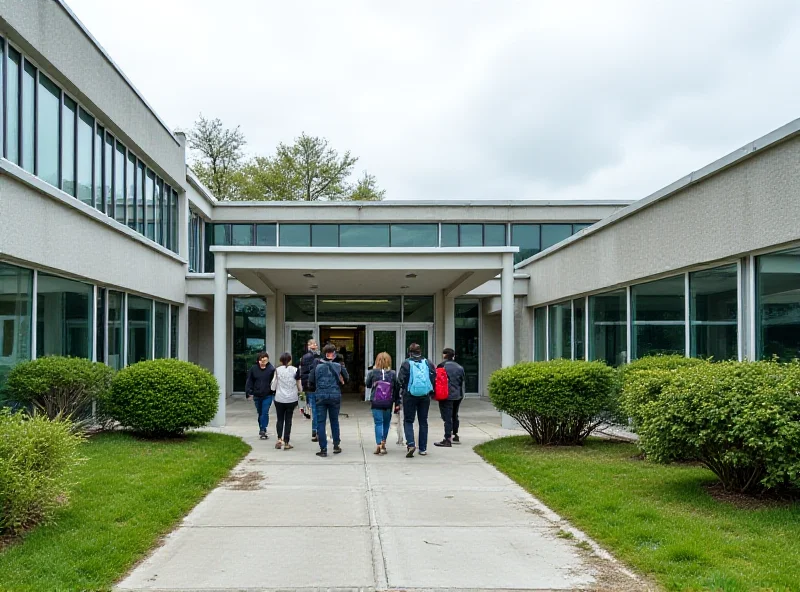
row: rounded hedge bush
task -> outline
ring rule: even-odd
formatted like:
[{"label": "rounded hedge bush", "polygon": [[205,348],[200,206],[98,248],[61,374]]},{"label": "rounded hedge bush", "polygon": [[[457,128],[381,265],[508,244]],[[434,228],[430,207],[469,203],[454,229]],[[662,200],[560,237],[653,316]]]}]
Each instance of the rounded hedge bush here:
[{"label": "rounded hedge bush", "polygon": [[686,367],[678,370],[657,398],[643,406],[639,443],[651,459],[662,462],[685,458],[696,458],[717,475],[726,489],[741,492],[800,486],[800,363],[783,364],[773,361],[756,362],[724,362]]},{"label": "rounded hedge bush", "polygon": [[556,361],[523,363],[499,370],[492,374],[489,383],[489,392],[491,400],[497,409],[508,414],[520,423],[538,444],[580,444],[604,420],[604,416],[613,410],[615,398],[615,372],[602,362],[555,360]]},{"label": "rounded hedge bush", "polygon": [[106,405],[106,412],[122,425],[149,436],[161,436],[182,434],[186,429],[201,427],[209,423],[217,412],[219,391],[217,381],[210,372],[192,363],[173,359],[160,359],[136,363],[118,372],[114,378]]},{"label": "rounded hedge bush", "polygon": [[91,423],[93,401],[104,399],[109,391],[114,373],[112,369],[104,364],[90,361],[84,358],[52,356],[29,361],[20,362],[8,374],[4,390],[4,396],[7,400],[29,410],[42,413],[50,419],[63,418],[68,419],[75,423]]}]

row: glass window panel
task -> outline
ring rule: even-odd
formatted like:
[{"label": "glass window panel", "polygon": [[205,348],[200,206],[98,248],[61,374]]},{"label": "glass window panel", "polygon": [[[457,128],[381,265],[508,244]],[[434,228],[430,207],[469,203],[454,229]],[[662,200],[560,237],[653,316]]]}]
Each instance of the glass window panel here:
[{"label": "glass window panel", "polygon": [[541,307],[534,310],[534,361],[542,361],[546,360],[546,353],[547,337],[546,333],[547,329],[546,322],[546,307]]},{"label": "glass window panel", "polygon": [[626,291],[624,289],[589,297],[589,360],[600,360],[611,366],[618,366],[627,362],[627,314]]},{"label": "glass window panel", "polygon": [[93,183],[92,177],[93,153],[94,118],[82,109],[79,109],[78,132],[78,148],[77,157],[78,163],[77,198],[88,205],[92,205]]},{"label": "glass window panel", "polygon": [[307,342],[314,337],[314,333],[313,329],[290,329],[290,353],[292,357],[292,363],[297,367],[299,367],[300,360],[307,350]]},{"label": "glass window panel", "polygon": [[317,321],[322,322],[401,322],[401,296],[319,296],[317,304]]},{"label": "glass window panel", "polygon": [[460,247],[478,247],[483,246],[483,224],[460,224]]},{"label": "glass window panel", "polygon": [[30,359],[31,351],[32,279],[33,271],[0,262],[0,388],[4,384],[6,375],[18,362]]},{"label": "glass window panel", "polygon": [[256,246],[277,246],[277,229],[276,224],[256,224]]},{"label": "glass window panel", "polygon": [[53,276],[39,272],[37,280],[37,357],[52,355],[91,358],[92,352],[92,330],[94,299],[92,285],[64,278]]},{"label": "glass window panel", "polygon": [[95,207],[101,211],[105,211],[105,205],[103,189],[103,169],[105,132],[101,126],[97,125],[96,126],[94,154],[94,183]]},{"label": "glass window panel", "polygon": [[502,224],[486,224],[484,227],[484,246],[506,246],[506,225]]},{"label": "glass window panel", "polygon": [[170,357],[176,359],[179,357],[178,349],[179,351],[179,307],[174,305],[170,306]]},{"label": "glass window panel", "polygon": [[191,208],[189,214],[188,233],[188,246],[189,252],[188,254],[189,272],[198,272],[199,268],[197,261],[197,253],[199,249],[199,218],[195,212]]},{"label": "glass window panel", "polygon": [[169,315],[169,305],[161,302],[155,302],[155,320],[154,324],[155,328],[154,338],[155,356],[156,359],[168,357]]},{"label": "glass window panel", "polygon": [[162,217],[163,211],[162,207],[163,191],[163,180],[157,177],[154,186],[155,191],[153,201],[153,206],[152,210],[153,214],[153,223],[154,233],[153,240],[159,244],[163,244],[163,232]]},{"label": "glass window panel", "polygon": [[122,224],[126,222],[125,218],[127,210],[127,206],[125,198],[126,194],[125,177],[126,161],[127,163],[125,147],[120,142],[116,142],[116,149],[114,157],[114,179],[115,219]]},{"label": "glass window panel", "polygon": [[577,223],[572,225],[573,227],[573,234],[578,232],[583,229],[593,225],[593,223]]},{"label": "glass window panel", "polygon": [[230,225],[226,224],[212,224],[213,241],[212,245],[221,246],[231,246],[231,238]]},{"label": "glass window panel", "polygon": [[[4,128],[3,115],[5,107],[4,93],[0,87],[0,156],[3,156],[2,149],[4,134]],[[6,69],[5,58],[5,41],[0,37],[0,83],[3,79],[5,67]]]},{"label": "glass window panel", "polygon": [[541,230],[539,224],[513,224],[511,232],[511,245],[521,248],[515,256],[515,264],[540,252],[541,237],[540,234]]},{"label": "glass window panel", "polygon": [[574,358],[578,360],[585,360],[585,299],[582,298],[573,300],[574,320],[573,332],[574,348]]},{"label": "glass window panel", "polygon": [[340,247],[390,247],[389,230],[389,224],[342,224],[340,227]]},{"label": "glass window panel", "polygon": [[404,315],[403,318],[404,322],[434,322],[434,296],[406,296],[403,300]]},{"label": "glass window panel", "polygon": [[76,136],[77,103],[65,95],[62,110],[62,138],[61,151],[62,165],[61,178],[62,182],[61,189],[70,195],[76,196],[75,170],[76,160],[75,162],[76,150],[75,142]]},{"label": "glass window panel", "polygon": [[480,393],[479,376],[480,345],[479,338],[479,318],[480,300],[457,300],[455,302],[455,342],[453,346],[456,361],[464,368],[466,377],[465,384],[465,391],[469,393]]},{"label": "glass window panel", "polygon": [[541,224],[541,250],[544,250],[569,237],[572,233],[572,224]]},{"label": "glass window panel", "polygon": [[429,340],[429,331],[426,329],[405,330],[405,352],[408,352],[410,345],[415,343],[419,345],[423,356],[430,357]]},{"label": "glass window panel", "polygon": [[438,244],[438,225],[434,224],[391,224],[391,247],[436,247]]},{"label": "glass window panel", "polygon": [[572,326],[571,321],[571,302],[565,302],[552,305],[549,308],[549,359],[563,359],[570,360],[572,356],[571,347]]},{"label": "glass window panel", "polygon": [[35,104],[36,81],[35,83],[36,69],[28,62],[24,60],[22,87],[22,167],[29,172],[34,173],[35,167]]},{"label": "glass window panel", "polygon": [[285,296],[285,320],[288,322],[315,322],[315,296]]},{"label": "glass window panel", "polygon": [[104,166],[103,171],[103,191],[105,207],[105,213],[110,217],[114,217],[113,184],[113,170],[114,138],[108,133],[106,133],[105,140]]},{"label": "glass window panel", "polygon": [[109,290],[107,293],[108,303],[108,323],[107,327],[108,343],[108,349],[107,364],[118,371],[124,367],[124,361],[123,357],[124,347],[124,293]]},{"label": "glass window panel", "polygon": [[40,73],[37,112],[38,119],[37,130],[37,137],[38,163],[37,176],[54,187],[59,187],[59,145],[60,89],[45,76]]},{"label": "glass window panel", "polygon": [[737,268],[736,264],[722,267],[690,273],[691,356],[721,360],[738,359],[738,336],[737,321],[738,315]]},{"label": "glass window panel", "polygon": [[95,345],[96,351],[96,361],[106,363],[106,295],[107,290],[104,288],[98,288],[96,301],[95,316],[96,341]]},{"label": "glass window panel", "polygon": [[311,227],[311,245],[315,247],[338,247],[339,243],[339,229],[337,224],[313,224]]},{"label": "glass window panel", "polygon": [[145,166],[141,161],[137,161],[136,184],[136,213],[137,211],[136,227],[138,232],[143,235],[145,234],[145,218],[146,212],[144,194],[146,182],[146,171]]},{"label": "glass window panel", "polygon": [[179,243],[178,222],[179,220],[178,193],[175,189],[171,189],[171,200],[170,204],[171,210],[172,245],[171,248],[175,253],[179,252]]},{"label": "glass window panel", "polygon": [[137,230],[136,217],[137,213],[136,208],[136,157],[128,151],[126,167],[126,189],[127,211],[127,225],[132,229]]},{"label": "glass window panel", "polygon": [[757,257],[756,283],[757,287],[756,320],[757,352],[759,359],[768,359],[776,356],[784,362],[800,357],[800,248],[786,251]]},{"label": "glass window panel", "polygon": [[231,245],[236,246],[253,246],[253,224],[231,224]]},{"label": "glass window panel", "polygon": [[152,359],[152,349],[153,345],[152,332],[152,300],[128,294],[128,365],[142,361]]},{"label": "glass window panel", "polygon": [[145,180],[145,205],[146,237],[152,240],[155,240],[155,192],[156,180],[154,172],[149,169],[147,169]]},{"label": "glass window panel", "polygon": [[279,245],[282,247],[307,247],[311,246],[310,224],[281,224],[279,228],[280,240]]},{"label": "glass window panel", "polygon": [[7,128],[7,160],[19,165],[20,118],[20,87],[19,80],[21,64],[21,54],[9,46],[9,53],[7,61],[7,100],[6,104]]},{"label": "glass window panel", "polygon": [[640,358],[649,355],[672,354],[685,354],[685,279],[683,275],[632,286],[632,312],[633,326],[632,330],[633,342],[631,351],[632,359]]},{"label": "glass window panel", "polygon": [[[256,354],[266,349],[266,303],[263,298],[252,297],[250,298],[234,298],[233,329],[233,390],[237,392],[244,392],[248,369],[256,362]],[[269,352],[276,363],[279,356],[274,352]]]},{"label": "glass window panel", "polygon": [[458,236],[458,224],[441,224],[441,247],[459,247]]}]

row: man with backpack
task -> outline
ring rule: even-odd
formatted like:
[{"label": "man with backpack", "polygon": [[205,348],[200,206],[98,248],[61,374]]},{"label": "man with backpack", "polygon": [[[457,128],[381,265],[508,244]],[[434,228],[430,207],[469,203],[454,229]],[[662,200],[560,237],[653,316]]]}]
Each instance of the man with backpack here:
[{"label": "man with backpack", "polygon": [[320,357],[316,340],[312,338],[307,343],[307,352],[302,356],[297,373],[296,379],[301,380],[301,386],[305,395],[307,404],[310,408],[312,433],[312,442],[318,442],[317,429],[316,402],[316,395],[313,388],[309,383],[310,375],[314,372],[316,367],[320,360]]},{"label": "man with backpack", "polygon": [[334,345],[328,344],[323,349],[324,358],[320,361],[309,375],[309,384],[314,390],[316,398],[317,420],[317,432],[320,448],[316,455],[322,457],[328,457],[327,444],[326,421],[330,419],[334,447],[333,450],[334,454],[341,453],[340,440],[339,414],[342,400],[341,385],[349,380],[349,376],[345,368],[335,361],[336,349]]},{"label": "man with backpack", "polygon": [[418,343],[412,343],[408,349],[409,357],[403,363],[398,372],[398,381],[403,399],[405,437],[407,446],[406,458],[412,458],[417,448],[414,436],[414,418],[418,416],[419,426],[419,437],[418,446],[420,455],[427,455],[428,417],[430,402],[430,397],[433,392],[436,374],[436,370],[432,363],[422,356],[421,349]]},{"label": "man with backpack", "polygon": [[440,442],[435,442],[434,445],[438,447],[451,447],[453,442],[458,443],[458,408],[464,395],[465,372],[462,366],[455,362],[455,351],[451,348],[444,348],[443,353],[443,361],[436,367],[435,398],[438,402],[441,416],[444,423],[444,439]]}]

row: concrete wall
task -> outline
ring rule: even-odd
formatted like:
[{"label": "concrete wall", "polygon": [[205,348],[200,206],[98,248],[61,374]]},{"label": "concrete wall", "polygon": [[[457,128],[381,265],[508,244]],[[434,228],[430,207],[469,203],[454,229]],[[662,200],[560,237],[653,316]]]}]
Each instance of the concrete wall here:
[{"label": "concrete wall", "polygon": [[[488,315],[482,310],[479,336],[480,344],[480,366],[481,370],[480,393],[483,397],[488,395],[488,382],[490,377],[493,372],[501,367],[501,353],[502,344],[501,337],[502,331],[500,314]],[[486,301],[482,301],[482,309]]]},{"label": "concrete wall", "polygon": [[800,160],[800,137],[794,136],[781,143],[757,153],[745,160],[613,223],[605,226],[561,248],[537,257],[520,270],[530,274],[528,305],[551,302],[669,272],[677,272],[691,266],[731,259],[743,254],[800,240],[800,177],[797,173],[797,164]]},{"label": "concrete wall", "polygon": [[199,365],[213,372],[213,312],[202,312],[195,310],[189,310],[188,345],[188,356],[189,361]]}]

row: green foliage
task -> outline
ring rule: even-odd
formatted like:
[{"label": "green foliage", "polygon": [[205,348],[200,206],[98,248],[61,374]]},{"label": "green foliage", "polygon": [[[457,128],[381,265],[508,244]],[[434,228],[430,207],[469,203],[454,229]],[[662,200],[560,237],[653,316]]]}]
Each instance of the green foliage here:
[{"label": "green foliage", "polygon": [[49,419],[66,418],[79,427],[84,427],[92,422],[92,404],[94,400],[102,401],[107,395],[113,376],[113,370],[104,364],[81,358],[52,356],[19,363],[9,372],[5,387],[5,396],[7,400],[31,410],[46,415]]},{"label": "green foliage", "polygon": [[696,458],[716,474],[726,489],[741,492],[799,486],[800,482],[800,363],[783,364],[773,361],[756,362],[723,362],[690,366],[677,370],[657,397],[641,407],[640,444],[650,458],[661,463],[686,458]]},{"label": "green foliage", "polygon": [[690,358],[680,355],[657,355],[653,356],[647,356],[633,361],[620,367],[619,372],[624,377],[637,372],[653,370],[670,370],[707,363],[707,360],[695,358]]},{"label": "green foliage", "polygon": [[45,522],[51,518],[55,509],[66,502],[72,470],[78,461],[78,451],[82,437],[73,433],[71,423],[65,420],[51,421],[42,416],[29,417],[22,413],[13,413],[8,409],[0,409],[0,535],[16,534],[38,523]]},{"label": "green foliage", "polygon": [[187,429],[201,427],[211,421],[217,411],[219,390],[217,381],[211,373],[197,365],[174,359],[160,359],[136,363],[118,372],[114,379],[106,405],[106,412],[123,425],[148,436],[180,435]]},{"label": "green foliage", "polygon": [[492,376],[489,383],[490,398],[497,409],[508,414],[519,422],[538,444],[580,444],[603,421],[604,417],[613,409],[615,397],[615,375],[613,370],[601,362],[556,360],[548,362],[535,362],[523,363],[496,371]]}]

